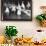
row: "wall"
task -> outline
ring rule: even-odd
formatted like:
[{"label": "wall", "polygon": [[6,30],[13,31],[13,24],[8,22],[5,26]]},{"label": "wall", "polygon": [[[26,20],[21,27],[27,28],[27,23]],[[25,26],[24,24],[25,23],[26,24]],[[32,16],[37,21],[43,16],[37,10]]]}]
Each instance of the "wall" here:
[{"label": "wall", "polygon": [[[36,31],[36,29],[44,29],[45,31],[45,28],[39,26],[36,20],[35,19],[36,15],[40,14],[41,13],[40,8],[40,6],[45,5],[46,5],[46,0],[33,0],[33,9],[32,7],[33,11],[32,15],[33,13],[32,17],[32,21],[0,21],[0,35],[3,34],[4,34],[5,29],[4,31],[6,25],[12,25],[16,26],[19,32],[18,34],[20,37],[23,33],[24,36],[31,36],[31,33]],[[0,9],[0,17],[1,15],[1,7]],[[0,1],[0,8],[1,6],[1,0]]]}]

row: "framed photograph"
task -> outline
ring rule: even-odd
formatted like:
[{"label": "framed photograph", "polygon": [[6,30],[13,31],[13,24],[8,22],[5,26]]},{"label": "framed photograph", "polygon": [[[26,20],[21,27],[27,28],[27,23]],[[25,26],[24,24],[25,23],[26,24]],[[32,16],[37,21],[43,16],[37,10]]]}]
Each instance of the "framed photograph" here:
[{"label": "framed photograph", "polygon": [[31,21],[32,19],[32,0],[1,0],[1,20],[4,21]]}]

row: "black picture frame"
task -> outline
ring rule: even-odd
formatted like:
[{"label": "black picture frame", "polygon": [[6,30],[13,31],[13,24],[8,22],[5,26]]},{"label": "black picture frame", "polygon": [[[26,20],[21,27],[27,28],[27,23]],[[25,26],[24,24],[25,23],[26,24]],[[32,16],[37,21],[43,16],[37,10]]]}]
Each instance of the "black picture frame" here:
[{"label": "black picture frame", "polygon": [[[32,0],[1,0],[1,21],[32,21]],[[13,7],[14,7],[14,8],[13,9]],[[12,9],[12,10],[11,11],[11,9]]]}]

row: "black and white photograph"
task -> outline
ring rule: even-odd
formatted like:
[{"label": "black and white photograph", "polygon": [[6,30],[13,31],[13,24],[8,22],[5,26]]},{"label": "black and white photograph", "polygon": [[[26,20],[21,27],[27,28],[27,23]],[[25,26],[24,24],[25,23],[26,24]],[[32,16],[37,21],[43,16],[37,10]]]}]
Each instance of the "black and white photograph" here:
[{"label": "black and white photograph", "polygon": [[13,20],[17,21],[19,20],[22,21],[20,20],[25,21],[31,21],[32,19],[32,0],[1,0],[1,20],[6,21],[15,21]]}]

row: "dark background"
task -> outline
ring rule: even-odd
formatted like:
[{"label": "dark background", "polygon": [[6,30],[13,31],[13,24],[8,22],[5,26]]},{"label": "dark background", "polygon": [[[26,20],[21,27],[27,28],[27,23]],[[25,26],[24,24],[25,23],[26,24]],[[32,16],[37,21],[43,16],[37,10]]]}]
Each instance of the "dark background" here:
[{"label": "dark background", "polygon": [[[26,20],[26,21],[29,21],[32,20],[32,0],[1,0],[3,2],[1,3],[1,12],[3,15],[1,17],[3,16],[3,20],[6,20],[7,21],[8,20],[8,21],[11,20],[12,21],[12,20],[24,20],[24,21]],[[29,1],[31,5],[30,10],[31,10],[31,17],[27,16],[26,14],[22,13],[22,15],[20,16],[21,17],[21,19],[18,19],[18,16],[15,15],[15,16],[12,13],[11,16],[5,16],[6,14],[4,14],[4,12],[3,12],[4,10],[3,10],[4,9],[3,3],[9,3],[12,4],[12,3],[16,5],[18,5],[18,1],[20,5],[22,4],[22,1],[24,1],[24,4],[26,6]],[[11,19],[8,19],[11,18]],[[16,17],[16,18],[15,17]],[[15,19],[14,19],[15,18]]]}]

